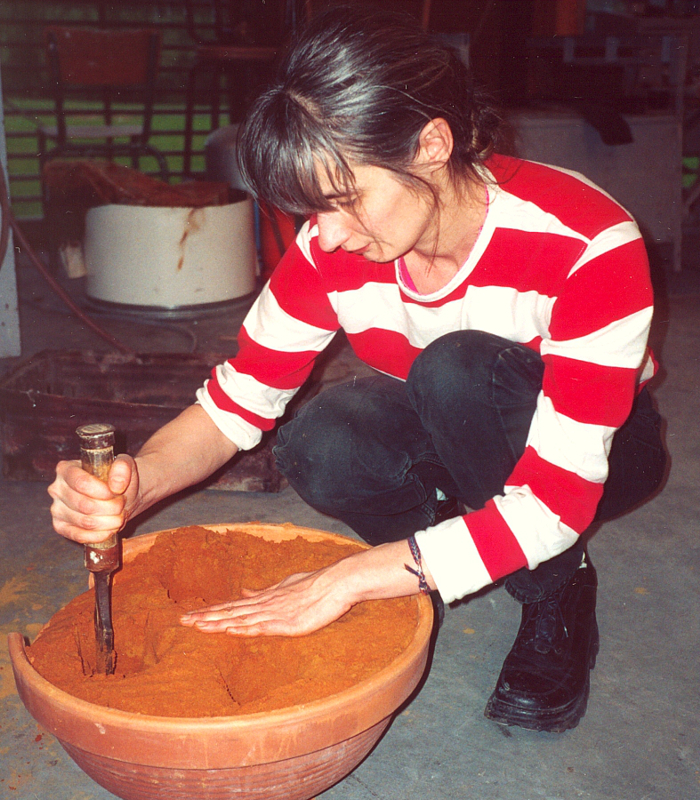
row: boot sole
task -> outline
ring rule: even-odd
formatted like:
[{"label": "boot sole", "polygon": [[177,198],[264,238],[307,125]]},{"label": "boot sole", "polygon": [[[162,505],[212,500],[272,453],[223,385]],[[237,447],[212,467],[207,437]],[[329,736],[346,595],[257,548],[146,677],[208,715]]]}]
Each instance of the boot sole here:
[{"label": "boot sole", "polygon": [[594,634],[589,654],[589,667],[584,687],[581,693],[567,706],[547,712],[541,712],[536,715],[530,712],[523,711],[514,706],[504,703],[492,695],[488,702],[484,713],[487,718],[506,726],[517,726],[529,730],[544,732],[560,733],[576,727],[585,714],[590,690],[590,672],[595,668],[599,646],[598,628],[596,622]]},{"label": "boot sole", "polygon": [[583,691],[570,706],[545,716],[541,714],[535,716],[504,704],[494,698],[489,699],[485,712],[485,716],[498,724],[506,726],[516,726],[530,731],[560,733],[576,727],[586,712],[590,685],[591,681],[587,680]]}]

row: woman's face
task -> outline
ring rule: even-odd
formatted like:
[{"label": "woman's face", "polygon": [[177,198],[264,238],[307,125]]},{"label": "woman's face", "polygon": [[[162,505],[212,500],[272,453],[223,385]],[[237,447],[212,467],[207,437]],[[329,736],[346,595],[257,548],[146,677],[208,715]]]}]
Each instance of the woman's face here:
[{"label": "woman's face", "polygon": [[391,171],[379,167],[357,165],[352,168],[355,179],[355,190],[351,196],[337,195],[323,169],[318,170],[323,193],[334,206],[333,210],[318,212],[319,245],[324,252],[332,252],[340,248],[348,252],[356,253],[373,262],[390,262],[414,249],[431,248],[434,241],[435,226],[434,201],[429,191],[419,192],[398,179]]}]

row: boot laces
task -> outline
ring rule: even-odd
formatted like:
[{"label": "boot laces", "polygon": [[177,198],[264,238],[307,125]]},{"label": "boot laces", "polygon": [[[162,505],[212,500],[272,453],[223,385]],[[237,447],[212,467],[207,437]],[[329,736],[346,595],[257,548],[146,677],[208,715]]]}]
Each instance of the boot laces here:
[{"label": "boot laces", "polygon": [[529,623],[531,628],[531,635],[528,640],[534,645],[534,649],[540,653],[547,653],[556,648],[557,640],[568,639],[569,633],[562,611],[560,601],[560,592],[553,595],[531,606]]}]

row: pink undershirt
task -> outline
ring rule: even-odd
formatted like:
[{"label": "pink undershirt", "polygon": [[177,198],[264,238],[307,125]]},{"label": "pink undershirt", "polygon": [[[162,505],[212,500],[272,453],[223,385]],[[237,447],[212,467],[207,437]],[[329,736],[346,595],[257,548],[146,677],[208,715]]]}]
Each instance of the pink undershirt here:
[{"label": "pink undershirt", "polygon": [[[398,265],[399,275],[402,281],[407,288],[415,292],[420,294],[409,272],[404,258],[399,256]],[[485,186],[486,202],[486,215],[488,214],[490,200],[487,188]],[[477,233],[476,241],[481,233],[484,224],[483,222]],[[484,222],[485,222],[486,217],[485,215]]]},{"label": "pink undershirt", "polygon": [[403,257],[399,257],[398,261],[398,265],[399,273],[401,279],[405,286],[413,291],[418,292],[417,288],[414,283],[411,277],[404,259]]}]

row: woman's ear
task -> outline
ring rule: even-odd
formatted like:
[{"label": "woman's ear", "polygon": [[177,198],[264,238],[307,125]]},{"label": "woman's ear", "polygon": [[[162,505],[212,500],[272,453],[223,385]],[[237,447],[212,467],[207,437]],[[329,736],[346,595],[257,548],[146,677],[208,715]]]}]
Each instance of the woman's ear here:
[{"label": "woman's ear", "polygon": [[426,124],[422,130],[419,139],[419,150],[414,161],[415,167],[440,168],[446,165],[452,153],[454,144],[453,135],[449,124],[444,118],[435,118]]}]

